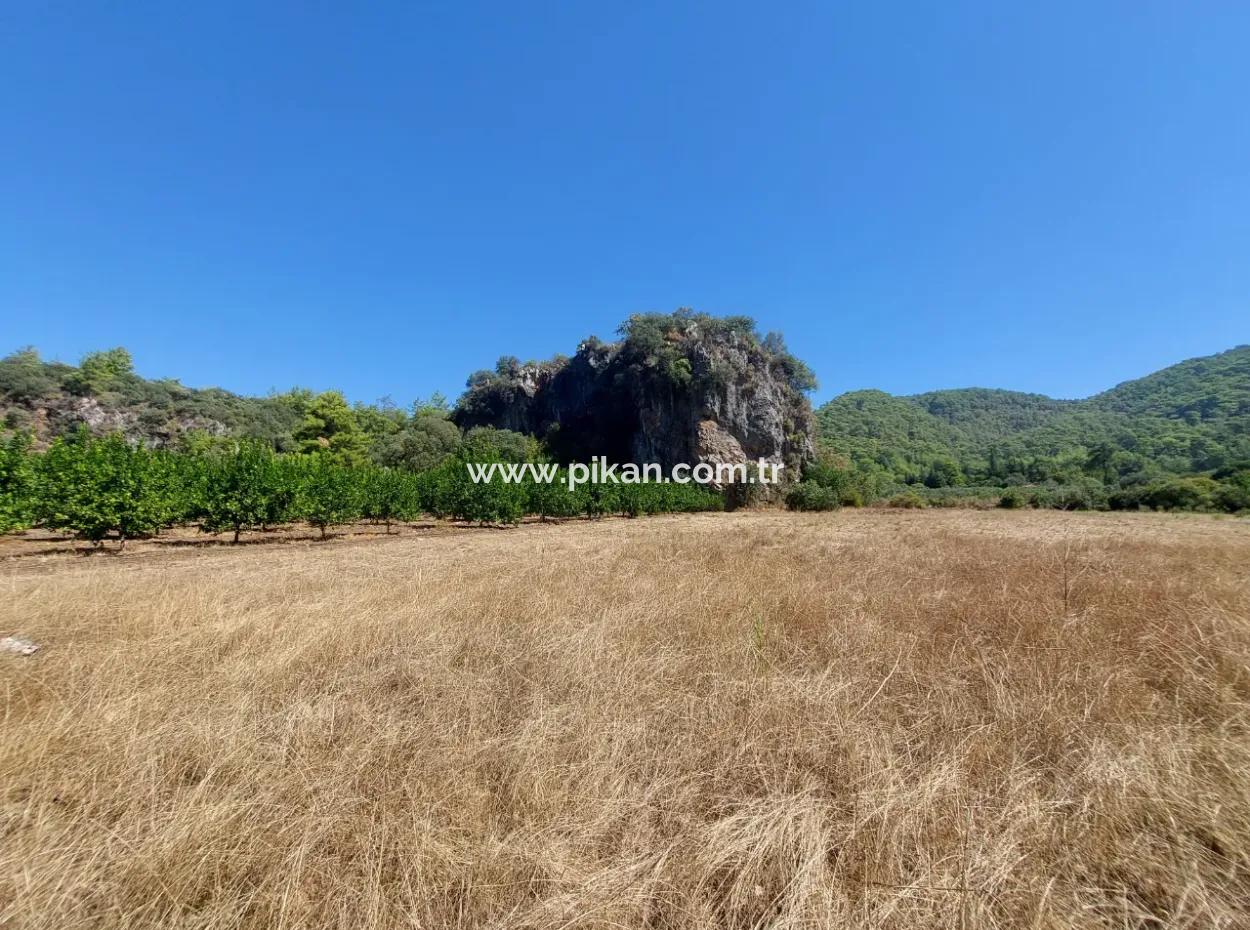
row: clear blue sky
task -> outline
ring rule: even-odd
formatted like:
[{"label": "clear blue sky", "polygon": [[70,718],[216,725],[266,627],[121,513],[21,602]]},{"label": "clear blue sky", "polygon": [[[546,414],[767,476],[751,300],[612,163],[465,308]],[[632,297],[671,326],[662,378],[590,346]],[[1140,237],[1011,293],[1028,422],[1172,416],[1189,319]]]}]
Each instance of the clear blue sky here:
[{"label": "clear blue sky", "polygon": [[127,345],[141,373],[258,394],[294,385],[341,388],[354,400],[459,392],[468,373],[504,354],[544,358],[593,333],[607,338],[630,312],[690,306],[713,313],[744,313],[781,332],[822,381],[814,400],[871,385],[898,393],[977,384],[1079,397],[1184,358],[1250,342],[1250,5],[1241,3],[987,3],[932,3],[9,3],[0,19],[0,353],[28,344],[69,362],[94,348]]}]

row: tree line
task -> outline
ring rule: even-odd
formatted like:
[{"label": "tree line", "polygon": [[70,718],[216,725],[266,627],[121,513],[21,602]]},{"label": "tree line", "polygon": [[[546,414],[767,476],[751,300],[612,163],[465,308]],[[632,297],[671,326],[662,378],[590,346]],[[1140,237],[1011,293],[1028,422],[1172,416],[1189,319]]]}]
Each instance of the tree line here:
[{"label": "tree line", "polygon": [[[363,520],[374,521],[391,531],[393,524],[429,515],[485,524],[514,524],[526,515],[553,518],[715,510],[723,506],[719,493],[696,485],[610,483],[569,488],[564,473],[553,482],[472,482],[464,463],[475,454],[472,448],[421,471],[346,461],[329,450],[304,454],[281,454],[262,441],[243,439],[220,440],[192,450],[155,449],[131,443],[118,433],[96,438],[84,430],[58,439],[44,452],[32,451],[28,437],[17,433],[0,445],[0,533],[36,526],[68,532],[96,543],[150,537],[177,525],[197,525],[207,533],[229,533],[235,543],[243,532],[303,521],[325,536],[330,528]],[[477,447],[475,459],[498,457]]]},{"label": "tree line", "polygon": [[1026,477],[1011,475],[977,484],[952,481],[902,483],[879,468],[824,449],[803,470],[803,480],[788,490],[786,504],[794,510],[827,510],[882,502],[903,508],[984,506],[1069,510],[1137,510],[1182,511],[1237,514],[1250,512],[1250,463],[1236,463],[1197,475],[1174,475],[1151,473],[1118,480],[1102,474],[1103,448],[1097,447],[1081,456],[1083,467],[1055,476]]}]

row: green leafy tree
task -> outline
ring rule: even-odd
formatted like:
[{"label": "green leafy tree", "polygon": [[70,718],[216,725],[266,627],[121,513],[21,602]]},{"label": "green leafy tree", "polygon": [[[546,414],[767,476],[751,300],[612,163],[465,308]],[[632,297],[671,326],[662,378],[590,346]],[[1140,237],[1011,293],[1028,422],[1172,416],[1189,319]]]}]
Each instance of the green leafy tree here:
[{"label": "green leafy tree", "polygon": [[596,482],[584,486],[584,494],[582,498],[585,514],[592,518],[597,519],[609,514],[618,512],[619,504],[618,484],[611,482]]},{"label": "green leafy tree", "polygon": [[123,547],[127,539],[150,536],[179,518],[186,504],[180,492],[175,460],[170,455],[130,446],[119,433],[96,439],[80,433],[72,441],[59,440],[44,454],[36,469],[35,515],[38,522],[51,528],[71,530],[77,537],[98,543],[114,535]]},{"label": "green leafy tree", "polygon": [[372,468],[362,475],[363,496],[362,515],[367,519],[384,523],[389,536],[393,522],[412,519],[419,515],[421,506],[417,485],[412,475],[387,468]]},{"label": "green leafy tree", "polygon": [[263,527],[274,514],[273,498],[281,493],[285,476],[271,448],[256,441],[238,441],[227,453],[202,457],[199,461],[200,475],[198,503],[202,528],[209,532],[233,531],[233,542],[238,543],[241,530]]},{"label": "green leafy tree", "polygon": [[506,482],[497,478],[491,481],[473,482],[466,476],[460,483],[452,515],[459,519],[484,525],[490,523],[517,523],[525,513],[525,488],[520,484]]},{"label": "green leafy tree", "polygon": [[30,438],[23,434],[15,434],[0,444],[0,534],[29,527],[32,514],[33,462],[29,451]]},{"label": "green leafy tree", "polygon": [[83,394],[97,394],[117,388],[126,376],[133,376],[133,360],[129,352],[121,346],[113,349],[89,353],[83,357],[76,373],[67,380],[67,386],[72,391]]},{"label": "green leafy tree", "polygon": [[1216,505],[1223,510],[1234,513],[1250,510],[1250,467],[1237,470],[1232,470],[1221,476],[1220,484],[1214,495]]},{"label": "green leafy tree", "polygon": [[530,481],[526,485],[526,511],[541,518],[544,522],[553,518],[567,518],[575,516],[582,512],[584,506],[576,492],[569,489],[568,484],[567,471],[559,469],[553,482]]},{"label": "green leafy tree", "polygon": [[478,426],[468,430],[464,437],[461,455],[466,461],[481,462],[499,461],[520,463],[537,460],[540,456],[540,448],[535,438],[518,432],[486,426]]},{"label": "green leafy tree", "polygon": [[938,488],[958,486],[963,483],[963,474],[957,462],[948,458],[938,458],[931,462],[924,480],[926,486],[932,488]]},{"label": "green leafy tree", "polygon": [[[518,522],[526,511],[527,486],[522,483],[509,483],[497,477],[492,481],[473,482],[463,459],[453,459],[425,475],[425,491],[423,495],[429,502],[428,510],[438,516],[447,516],[457,519],[481,524]],[[500,461],[496,458],[486,461]]]},{"label": "green leafy tree", "polygon": [[451,411],[451,406],[447,398],[442,393],[435,391],[428,399],[416,398],[412,405],[411,412],[413,419],[428,416],[446,419],[450,417]]},{"label": "green leafy tree", "polygon": [[301,464],[304,458],[292,455],[281,455],[274,458],[272,466],[272,482],[269,493],[266,499],[260,527],[262,531],[297,518],[295,512],[302,475]]},{"label": "green leafy tree", "polygon": [[373,451],[374,458],[383,465],[417,471],[423,471],[436,467],[460,451],[462,440],[460,430],[445,417],[421,414],[414,417],[397,433],[383,437],[374,444]]},{"label": "green leafy tree", "polygon": [[1163,510],[1208,511],[1217,509],[1216,502],[1221,486],[1210,477],[1204,476],[1171,478],[1155,482],[1146,487],[1141,501],[1145,506]]},{"label": "green leafy tree", "polygon": [[363,465],[368,461],[369,437],[360,427],[355,411],[350,407],[342,394],[336,391],[328,391],[315,396],[308,405],[300,425],[293,435],[301,451],[307,453],[327,453],[336,461],[345,465]]},{"label": "green leafy tree", "polygon": [[298,473],[298,487],[295,495],[294,514],[320,530],[321,538],[326,538],[328,527],[353,522],[361,517],[363,502],[363,491],[359,470],[342,465],[330,454],[313,454],[302,463]]}]

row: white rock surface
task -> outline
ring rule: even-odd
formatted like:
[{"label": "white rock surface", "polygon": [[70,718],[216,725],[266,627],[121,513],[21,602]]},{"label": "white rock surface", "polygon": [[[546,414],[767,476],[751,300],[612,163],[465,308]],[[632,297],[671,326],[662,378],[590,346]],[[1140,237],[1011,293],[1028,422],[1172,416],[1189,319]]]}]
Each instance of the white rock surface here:
[{"label": "white rock surface", "polygon": [[19,655],[26,656],[32,655],[41,648],[38,644],[30,640],[13,636],[7,636],[0,640],[0,652],[6,652]]}]

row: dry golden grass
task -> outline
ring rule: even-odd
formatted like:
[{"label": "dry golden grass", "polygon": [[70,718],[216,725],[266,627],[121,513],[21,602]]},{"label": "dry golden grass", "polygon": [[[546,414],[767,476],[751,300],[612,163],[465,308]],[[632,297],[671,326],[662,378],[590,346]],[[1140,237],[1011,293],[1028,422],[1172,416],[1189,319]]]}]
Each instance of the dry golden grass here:
[{"label": "dry golden grass", "polygon": [[881,511],[831,515],[737,514],[571,524],[373,541],[9,562],[0,567],[0,633],[26,633],[46,646],[32,658],[2,657],[0,925],[20,927],[356,928],[1243,927],[1250,925],[1250,522],[1192,517]]}]

